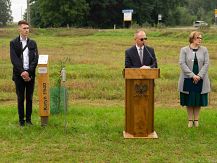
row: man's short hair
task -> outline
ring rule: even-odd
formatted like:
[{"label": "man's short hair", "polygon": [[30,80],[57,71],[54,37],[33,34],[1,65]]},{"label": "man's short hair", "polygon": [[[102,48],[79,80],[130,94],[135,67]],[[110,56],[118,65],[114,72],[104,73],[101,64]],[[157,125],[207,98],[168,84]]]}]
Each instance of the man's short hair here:
[{"label": "man's short hair", "polygon": [[142,29],[137,29],[134,34],[134,38],[137,38],[138,33],[143,32],[145,33],[146,32]]},{"label": "man's short hair", "polygon": [[30,24],[28,22],[24,20],[20,20],[18,23],[18,27],[19,26],[23,24],[28,25]]}]

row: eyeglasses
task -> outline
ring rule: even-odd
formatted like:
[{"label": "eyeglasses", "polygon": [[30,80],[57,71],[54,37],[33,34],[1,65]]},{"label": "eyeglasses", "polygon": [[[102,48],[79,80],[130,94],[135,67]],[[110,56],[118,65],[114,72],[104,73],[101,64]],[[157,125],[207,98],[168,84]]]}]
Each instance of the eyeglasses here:
[{"label": "eyeglasses", "polygon": [[25,30],[29,29],[29,27],[23,27],[25,28],[21,28]]},{"label": "eyeglasses", "polygon": [[202,41],[202,37],[196,37],[196,39],[201,39]]},{"label": "eyeglasses", "polygon": [[140,41],[148,40],[147,39],[147,38],[141,38]]}]

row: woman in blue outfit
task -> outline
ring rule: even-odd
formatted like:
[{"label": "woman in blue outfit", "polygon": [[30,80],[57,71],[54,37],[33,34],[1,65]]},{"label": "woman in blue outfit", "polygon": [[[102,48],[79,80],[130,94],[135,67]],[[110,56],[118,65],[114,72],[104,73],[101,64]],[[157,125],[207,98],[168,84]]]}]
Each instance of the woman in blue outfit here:
[{"label": "woman in blue outfit", "polygon": [[180,104],[187,107],[188,119],[188,127],[194,127],[192,126],[198,127],[199,125],[199,114],[201,106],[207,106],[208,104],[208,92],[210,92],[210,82],[208,77],[209,57],[208,51],[206,47],[202,46],[201,47],[202,35],[200,32],[194,31],[192,32],[191,32],[189,36],[189,40],[190,44],[188,46],[181,48],[180,54],[179,63],[181,70],[178,86],[178,87],[180,94]]}]

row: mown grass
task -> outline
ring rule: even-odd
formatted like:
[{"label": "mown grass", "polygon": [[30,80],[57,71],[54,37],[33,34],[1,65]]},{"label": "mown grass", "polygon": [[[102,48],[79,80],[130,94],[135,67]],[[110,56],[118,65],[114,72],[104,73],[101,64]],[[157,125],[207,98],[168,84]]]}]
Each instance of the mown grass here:
[{"label": "mown grass", "polygon": [[148,44],[154,48],[158,59],[159,68],[161,69],[161,78],[155,80],[155,104],[156,108],[155,115],[155,129],[159,137],[157,140],[147,140],[139,139],[127,140],[123,138],[122,133],[124,129],[124,80],[122,75],[122,71],[124,67],[124,50],[134,44],[133,37],[134,30],[130,29],[110,30],[84,29],[33,29],[31,37],[37,41],[40,54],[49,54],[49,64],[50,82],[52,87],[57,85],[61,63],[65,63],[67,74],[66,86],[69,94],[69,110],[67,114],[67,128],[64,127],[64,114],[56,115],[51,115],[48,126],[44,128],[40,126],[40,120],[38,114],[37,81],[35,86],[33,120],[34,126],[21,128],[17,124],[18,118],[16,106],[16,98],[14,84],[11,79],[12,69],[9,56],[9,41],[17,35],[15,28],[0,29],[0,124],[0,144],[1,152],[0,156],[2,162],[68,162],[72,161],[76,162],[214,162],[217,160],[216,151],[217,147],[215,141],[217,130],[215,123],[217,116],[216,108],[217,88],[216,72],[217,66],[217,29],[204,30],[204,45],[208,48],[210,56],[210,65],[209,74],[212,86],[212,91],[209,96],[209,109],[203,109],[201,113],[200,124],[199,128],[187,129],[187,118],[185,109],[180,109],[179,102],[179,94],[177,91],[177,84],[179,76],[179,68],[178,61],[180,48],[188,44],[188,35],[191,30],[157,29],[147,29],[148,40]]},{"label": "mown grass", "polygon": [[[122,133],[124,129],[124,109],[121,105],[105,106],[100,106],[81,104],[72,104],[69,108],[67,115],[62,114],[58,115],[52,115],[49,119],[49,125],[46,127],[40,127],[40,121],[38,116],[37,107],[34,108],[33,115],[33,121],[34,125],[30,127],[27,126],[23,128],[18,127],[17,120],[17,112],[15,106],[0,106],[1,119],[0,134],[1,162],[67,162],[71,161],[82,162],[215,162],[217,158],[217,147],[216,143],[217,129],[215,121],[217,117],[217,110],[209,109],[202,110],[200,124],[199,128],[187,128],[186,110],[180,108],[176,109],[172,108],[157,108],[155,112],[155,129],[160,139],[151,139],[147,140],[141,139],[124,139]],[[65,128],[65,120],[68,122]]]},{"label": "mown grass", "polygon": [[[67,79],[66,86],[69,91],[69,100],[95,100],[99,99],[104,100],[124,100],[124,80],[122,76],[122,70],[124,67],[124,50],[134,44],[133,37],[134,29],[103,30],[93,29],[53,29],[33,29],[32,32],[31,37],[37,41],[40,54],[49,54],[50,81],[52,87],[56,84],[58,80],[61,62],[64,62],[67,72]],[[178,63],[180,48],[188,44],[188,36],[191,30],[166,29],[156,29],[148,28],[146,30],[148,37],[148,44],[154,48],[158,59],[159,67],[161,70],[161,78],[156,80],[156,103],[162,106],[167,106],[174,105],[179,107],[177,89],[177,84],[180,70]],[[10,94],[15,90],[10,75],[12,70],[9,57],[9,40],[17,35],[16,29],[10,28],[8,29],[1,29],[1,36],[0,45],[1,67],[0,74],[2,78],[0,80],[0,101],[15,100],[15,94]],[[210,68],[209,73],[212,84],[212,91],[210,99],[210,107],[215,107],[217,104],[216,100],[217,96],[216,92],[217,88],[217,84],[215,79],[217,64],[217,48],[216,29],[208,29],[210,30],[202,31],[204,34],[203,44],[208,48],[210,56]]]}]

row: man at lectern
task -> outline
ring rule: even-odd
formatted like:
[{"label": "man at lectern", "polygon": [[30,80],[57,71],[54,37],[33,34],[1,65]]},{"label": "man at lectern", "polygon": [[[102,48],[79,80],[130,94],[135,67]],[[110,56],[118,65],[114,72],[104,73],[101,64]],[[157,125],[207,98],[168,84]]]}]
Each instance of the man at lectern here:
[{"label": "man at lectern", "polygon": [[[31,119],[32,109],[32,102],[34,89],[35,77],[35,70],[38,63],[38,54],[37,45],[35,41],[28,38],[29,32],[29,26],[28,22],[22,20],[18,22],[18,26],[19,36],[10,42],[10,57],[13,67],[13,76],[12,78],[15,83],[17,98],[18,105],[19,123],[20,126],[25,126],[25,124],[30,125],[32,125]],[[24,101],[26,98],[26,119],[24,119]]]},{"label": "man at lectern", "polygon": [[135,45],[131,47],[125,51],[125,68],[157,68],[157,60],[155,54],[154,49],[146,45],[147,43],[147,37],[145,32],[143,31],[145,30],[137,30],[135,34],[134,35]]}]

